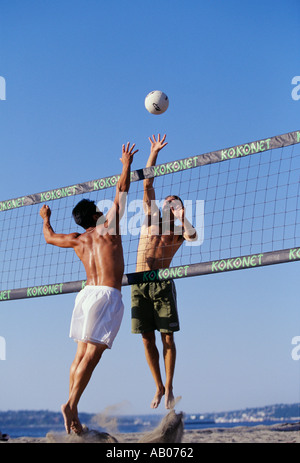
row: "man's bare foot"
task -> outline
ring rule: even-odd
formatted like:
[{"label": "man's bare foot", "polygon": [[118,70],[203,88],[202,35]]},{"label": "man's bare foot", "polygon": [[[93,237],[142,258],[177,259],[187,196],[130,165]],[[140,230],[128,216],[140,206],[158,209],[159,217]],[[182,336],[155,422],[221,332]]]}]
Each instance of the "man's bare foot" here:
[{"label": "man's bare foot", "polygon": [[171,388],[170,390],[166,390],[165,395],[165,408],[168,409],[173,409],[175,406],[175,399],[173,394],[173,390]]},{"label": "man's bare foot", "polygon": [[73,419],[73,414],[68,404],[65,404],[61,406],[61,411],[63,415],[64,419],[64,423],[65,427],[67,433],[70,434],[72,421]]},{"label": "man's bare foot", "polygon": [[77,407],[73,412],[73,418],[71,424],[71,431],[72,431],[78,435],[82,434],[83,432],[83,428],[79,419],[78,414]]},{"label": "man's bare foot", "polygon": [[79,420],[77,412],[75,414],[71,409],[71,408],[68,403],[61,406],[61,410],[64,418],[64,422],[66,431],[69,435],[71,430],[75,433],[77,434],[81,434],[83,430],[82,426]]},{"label": "man's bare foot", "polygon": [[155,395],[151,403],[151,408],[156,409],[160,403],[162,398],[165,393],[165,389],[163,388],[164,389],[159,389],[157,390]]},{"label": "man's bare foot", "polygon": [[79,416],[77,416],[73,418],[71,425],[71,430],[78,435],[82,434],[83,430],[82,426],[78,417]]}]

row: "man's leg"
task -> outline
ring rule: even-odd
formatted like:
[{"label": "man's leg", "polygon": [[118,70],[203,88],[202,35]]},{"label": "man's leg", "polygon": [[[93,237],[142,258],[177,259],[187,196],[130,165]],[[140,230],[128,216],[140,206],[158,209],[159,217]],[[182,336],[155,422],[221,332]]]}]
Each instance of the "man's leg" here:
[{"label": "man's leg", "polygon": [[65,426],[67,433],[70,433],[71,428],[79,434],[82,430],[81,424],[78,419],[77,406],[81,396],[87,385],[95,368],[99,361],[104,351],[108,347],[104,344],[98,344],[86,343],[86,349],[80,344],[78,347],[76,356],[74,362],[72,363],[70,375],[70,390],[68,402],[61,407],[65,422]]},{"label": "man's leg", "polygon": [[88,344],[80,341],[77,344],[77,349],[75,357],[70,369],[69,389],[69,396],[71,393],[72,389],[74,380],[74,376],[78,366],[84,356]]},{"label": "man's leg", "polygon": [[166,374],[165,393],[165,408],[170,409],[174,407],[175,403],[173,392],[173,380],[175,368],[176,356],[176,348],[174,340],[174,336],[173,333],[168,334],[166,333],[161,333],[161,335],[163,346],[163,351],[165,367]]},{"label": "man's leg", "polygon": [[146,359],[155,382],[156,386],[156,392],[154,397],[151,403],[151,408],[157,408],[165,391],[165,389],[162,381],[159,363],[159,354],[158,350],[156,346],[155,337],[155,333],[153,332],[142,333],[142,335],[145,351]]},{"label": "man's leg", "polygon": [[[69,397],[71,394],[74,381],[75,372],[85,353],[86,352],[87,344],[80,341],[77,344],[77,349],[75,357],[70,369],[69,386]],[[68,406],[63,405],[62,407],[63,415],[72,415],[71,425],[71,429],[75,430],[77,429],[81,429],[81,425],[78,417],[78,413],[76,409],[76,413],[72,413]],[[65,422],[68,421],[65,417]]]}]

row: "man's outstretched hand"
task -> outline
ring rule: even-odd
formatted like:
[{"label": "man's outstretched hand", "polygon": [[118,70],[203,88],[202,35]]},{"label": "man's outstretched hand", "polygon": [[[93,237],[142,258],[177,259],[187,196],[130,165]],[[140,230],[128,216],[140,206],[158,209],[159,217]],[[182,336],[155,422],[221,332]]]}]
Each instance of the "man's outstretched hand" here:
[{"label": "man's outstretched hand", "polygon": [[151,144],[151,152],[158,152],[169,143],[165,142],[166,136],[166,134],[164,135],[162,139],[160,139],[160,134],[158,134],[157,139],[157,141],[154,135],[152,135],[152,138],[150,137],[149,136],[149,140]]},{"label": "man's outstretched hand", "polygon": [[131,164],[133,160],[133,156],[140,150],[134,150],[135,146],[135,143],[133,144],[131,148],[130,147],[130,143],[128,142],[126,146],[126,148],[124,144],[122,146],[122,156],[120,159],[123,164],[127,163]]}]

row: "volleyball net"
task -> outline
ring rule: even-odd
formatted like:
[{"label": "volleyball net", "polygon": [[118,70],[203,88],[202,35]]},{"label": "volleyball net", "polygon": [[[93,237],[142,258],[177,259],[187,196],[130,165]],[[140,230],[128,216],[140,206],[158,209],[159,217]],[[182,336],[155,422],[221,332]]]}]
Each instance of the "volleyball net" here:
[{"label": "volleyball net", "polygon": [[[300,130],[199,155],[193,155],[177,160],[131,172],[131,183],[125,212],[121,222],[121,228],[125,265],[122,285],[231,271],[300,260]],[[72,217],[72,209],[83,198],[94,200],[104,214],[112,204],[119,175],[111,176],[0,202],[0,301],[76,292],[84,287],[86,275],[82,264],[72,249],[65,249],[46,244],[43,234],[43,223],[39,213],[42,204],[47,203],[51,209],[51,224],[56,233],[84,232],[75,223]],[[190,242],[185,241],[173,258],[170,268],[163,268],[142,272],[135,272],[139,238],[143,219],[143,182],[144,178],[154,178],[154,186],[157,204],[161,206],[163,199],[169,195],[178,195],[183,202],[186,216],[197,230],[197,240]]]}]

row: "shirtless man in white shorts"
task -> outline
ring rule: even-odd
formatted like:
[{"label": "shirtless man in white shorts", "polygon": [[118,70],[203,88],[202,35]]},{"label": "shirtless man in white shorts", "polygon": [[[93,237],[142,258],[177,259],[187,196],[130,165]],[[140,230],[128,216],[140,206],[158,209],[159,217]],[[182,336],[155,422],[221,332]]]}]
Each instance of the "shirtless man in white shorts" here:
[{"label": "shirtless man in white shorts", "polygon": [[72,430],[79,435],[83,430],[78,416],[77,405],[105,349],[110,348],[121,324],[124,309],[122,301],[121,288],[124,266],[123,251],[119,225],[125,207],[126,197],[130,184],[130,168],[134,154],[139,150],[134,150],[135,144],[131,147],[128,142],[125,148],[123,144],[121,161],[123,165],[122,172],[116,188],[116,194],[113,205],[105,217],[98,209],[93,201],[83,200],[75,206],[72,213],[76,223],[86,229],[84,233],[59,234],[54,232],[50,223],[50,207],[44,204],[39,213],[43,219],[43,231],[46,242],[53,245],[65,248],[73,248],[85,267],[87,279],[85,288],[77,295],[72,317],[70,331],[70,337],[77,341],[77,351],[70,370],[69,400],[61,407],[67,434]]}]

